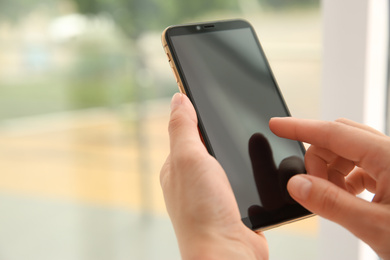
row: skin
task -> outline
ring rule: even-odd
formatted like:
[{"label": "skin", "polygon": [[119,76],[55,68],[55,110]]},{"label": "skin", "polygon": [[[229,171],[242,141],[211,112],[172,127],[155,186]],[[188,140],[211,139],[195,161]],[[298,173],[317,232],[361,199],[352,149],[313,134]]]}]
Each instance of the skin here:
[{"label": "skin", "polygon": [[[290,118],[273,118],[270,122],[270,129],[278,136],[312,144],[305,155],[305,165],[309,175],[297,175],[290,180],[287,187],[290,194],[296,201],[311,211],[323,217],[340,224],[369,245],[383,259],[390,259],[390,138],[375,130],[364,125],[345,119],[341,119],[331,122]],[[366,189],[375,194],[371,203],[355,196]]]},{"label": "skin", "polygon": [[[270,122],[270,128],[277,136],[306,142],[311,144],[304,159],[308,175],[297,175],[291,178],[287,187],[291,196],[310,211],[342,225],[373,248],[384,259],[390,259],[390,168],[390,138],[370,128],[345,119],[329,122],[287,118],[273,118]],[[264,235],[250,230],[241,222],[239,210],[225,172],[216,160],[209,155],[199,136],[196,116],[193,106],[185,95],[177,94],[172,99],[169,127],[170,143],[170,154],[162,168],[160,178],[167,209],[174,227],[183,259],[268,259],[268,248]],[[376,194],[372,202],[367,202],[355,196],[365,189]]]},{"label": "skin", "polygon": [[256,233],[247,228],[241,221],[239,210],[232,190],[224,171],[218,162],[208,153],[199,136],[197,125],[197,119],[194,108],[186,96],[181,94],[177,94],[172,98],[171,109],[171,115],[169,125],[170,147],[170,154],[161,170],[160,179],[168,212],[174,227],[183,260],[191,259],[268,259],[268,249],[265,237],[262,233]]}]

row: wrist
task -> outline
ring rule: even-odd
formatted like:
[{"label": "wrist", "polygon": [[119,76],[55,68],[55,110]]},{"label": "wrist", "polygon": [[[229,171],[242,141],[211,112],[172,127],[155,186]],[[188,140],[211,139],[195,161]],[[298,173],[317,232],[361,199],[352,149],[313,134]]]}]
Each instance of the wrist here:
[{"label": "wrist", "polygon": [[262,253],[257,253],[256,249],[259,245],[252,247],[249,243],[245,243],[245,240],[243,236],[221,236],[218,234],[211,231],[203,235],[191,236],[191,234],[185,239],[179,239],[179,245],[181,254],[183,260],[216,260],[222,259],[226,260],[235,259],[264,259]]}]

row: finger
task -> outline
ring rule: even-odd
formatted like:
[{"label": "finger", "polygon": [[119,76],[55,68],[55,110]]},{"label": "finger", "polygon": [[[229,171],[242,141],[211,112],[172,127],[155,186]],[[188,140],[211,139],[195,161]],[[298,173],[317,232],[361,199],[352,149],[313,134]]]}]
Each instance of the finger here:
[{"label": "finger", "polygon": [[354,162],[345,159],[341,157],[326,149],[320,148],[313,145],[308,148],[305,159],[306,168],[309,174],[318,177],[329,180],[341,188],[346,189],[345,182],[345,177],[352,171],[355,166]]},{"label": "finger", "polygon": [[362,169],[358,167],[356,167],[346,178],[345,180],[347,189],[350,193],[354,195],[358,195],[359,194],[365,190],[367,190],[373,193],[376,193],[376,181],[371,177]]},{"label": "finger", "polygon": [[311,145],[306,153],[305,159],[306,163],[306,168],[310,174],[325,179],[330,179],[333,175],[342,177],[342,179],[352,171],[355,166],[354,162],[345,159],[326,149],[320,148],[317,146]]},{"label": "finger", "polygon": [[358,128],[381,136],[386,136],[383,133],[375,129],[363,124],[358,123],[354,121],[344,118],[340,118],[334,121],[341,123]]},{"label": "finger", "polygon": [[343,177],[343,178],[349,174],[355,167],[355,166],[354,162],[351,161],[341,157],[337,157],[329,164],[328,169],[328,171],[334,172]]},{"label": "finger", "polygon": [[301,175],[297,175],[290,179],[288,185],[288,189],[292,197],[299,203],[310,211],[339,224],[346,228],[366,242],[370,242],[371,246],[381,243],[386,237],[386,232],[383,227],[389,226],[390,215],[388,211],[383,209],[380,205],[374,203],[370,203],[354,196],[346,191],[339,188],[328,181],[313,176]]},{"label": "finger", "polygon": [[305,166],[308,173],[315,176],[325,179],[328,179],[327,172],[327,167],[330,161],[331,162],[338,156],[328,150],[319,147],[314,145],[313,145],[308,148],[308,149],[305,155]]},{"label": "finger", "polygon": [[183,94],[177,93],[172,97],[171,108],[171,112],[169,124],[170,147],[172,156],[174,157],[178,154],[183,154],[185,149],[198,149],[205,150],[200,138],[197,126],[197,118],[195,110],[188,98]]},{"label": "finger", "polygon": [[347,190],[345,182],[345,177],[354,169],[355,165],[354,163],[341,157],[337,157],[333,162],[328,165],[328,180],[330,181],[339,187],[345,190]]},{"label": "finger", "polygon": [[348,160],[355,162],[356,165],[362,167],[376,179],[383,170],[387,168],[387,161],[390,156],[390,152],[388,148],[390,144],[389,138],[382,136],[354,127],[347,125],[343,123],[301,119],[288,118],[273,118],[270,122],[270,128],[275,134],[281,137],[302,141],[327,149]]},{"label": "finger", "polygon": [[279,181],[279,189],[282,196],[285,202],[290,204],[294,204],[295,202],[291,197],[288,192],[287,189],[287,184],[290,178],[295,175],[299,174],[306,173],[306,168],[305,170],[304,162],[302,158],[297,156],[291,156],[284,159],[280,162],[278,171]]}]

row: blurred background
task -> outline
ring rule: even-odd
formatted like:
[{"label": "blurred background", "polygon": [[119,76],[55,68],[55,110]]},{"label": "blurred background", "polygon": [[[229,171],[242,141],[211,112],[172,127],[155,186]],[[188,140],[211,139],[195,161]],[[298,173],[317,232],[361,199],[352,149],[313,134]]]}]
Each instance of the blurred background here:
[{"label": "blurred background", "polygon": [[[173,24],[235,18],[247,19],[255,28],[292,114],[298,117],[319,118],[322,40],[321,14],[319,0],[125,0],[1,0],[0,5],[0,259],[15,260],[29,259],[116,260],[122,259],[147,260],[180,259],[175,237],[165,207],[159,184],[159,171],[168,153],[167,127],[170,98],[178,89],[161,45],[160,36],[164,28]],[[266,232],[270,247],[270,259],[318,259],[318,219],[313,218]]]}]

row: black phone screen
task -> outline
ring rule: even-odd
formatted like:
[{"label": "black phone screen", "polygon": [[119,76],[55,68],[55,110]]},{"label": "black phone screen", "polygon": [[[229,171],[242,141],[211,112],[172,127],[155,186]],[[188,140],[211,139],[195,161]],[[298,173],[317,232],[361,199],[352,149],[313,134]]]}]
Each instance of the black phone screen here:
[{"label": "black phone screen", "polygon": [[253,28],[245,20],[212,23],[204,25],[192,25],[170,28],[166,34],[167,41],[187,95],[194,105],[198,115],[200,130],[208,150],[219,162],[225,170],[234,192],[243,222],[252,229],[257,229],[275,225],[311,214],[292,199],[286,189],[287,180],[295,174],[304,173],[304,149],[301,143],[277,137],[269,129],[268,123],[271,117],[282,117],[290,115]]}]

